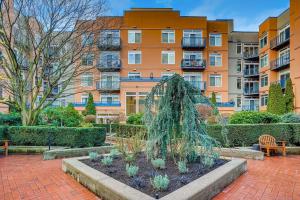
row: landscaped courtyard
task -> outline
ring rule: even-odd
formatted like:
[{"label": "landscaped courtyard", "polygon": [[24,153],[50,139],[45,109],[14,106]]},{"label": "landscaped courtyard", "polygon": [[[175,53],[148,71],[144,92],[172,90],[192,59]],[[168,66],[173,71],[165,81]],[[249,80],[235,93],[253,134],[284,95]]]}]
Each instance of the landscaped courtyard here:
[{"label": "landscaped courtyard", "polygon": [[[77,182],[70,176],[62,172],[61,167],[61,159],[46,161],[43,160],[41,155],[12,155],[7,157],[0,156],[0,188],[1,200],[16,200],[20,199],[29,200],[35,199],[48,200],[68,199],[73,200],[77,199],[86,200],[100,199],[95,195]],[[248,171],[240,177],[233,183],[222,191],[219,195],[214,198],[216,200],[224,200],[222,199],[235,200],[245,199],[254,200],[258,199],[267,200],[296,200],[300,199],[300,156],[293,156],[267,158],[263,161],[255,160],[247,160]]]}]

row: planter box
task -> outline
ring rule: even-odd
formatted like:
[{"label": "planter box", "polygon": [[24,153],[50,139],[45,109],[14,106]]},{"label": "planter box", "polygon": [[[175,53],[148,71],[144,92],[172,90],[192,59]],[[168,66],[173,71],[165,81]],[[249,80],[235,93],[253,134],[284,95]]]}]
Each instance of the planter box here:
[{"label": "planter box", "polygon": [[[111,177],[88,166],[80,161],[89,157],[78,157],[76,158],[63,159],[62,166],[63,171],[73,176],[76,180],[96,194],[106,200],[154,200],[154,198],[116,180]],[[205,200],[210,199],[222,191],[227,186],[247,170],[247,161],[244,159],[233,159],[205,175],[197,179],[173,192],[161,198],[161,200]]]}]

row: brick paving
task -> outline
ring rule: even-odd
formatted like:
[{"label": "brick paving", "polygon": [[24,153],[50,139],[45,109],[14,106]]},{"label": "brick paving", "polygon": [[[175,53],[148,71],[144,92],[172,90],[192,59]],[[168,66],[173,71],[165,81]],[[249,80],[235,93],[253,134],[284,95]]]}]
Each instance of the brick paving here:
[{"label": "brick paving", "polygon": [[[20,199],[29,200],[34,200],[38,199],[43,200],[56,200],[60,199],[67,200],[78,200],[76,199],[86,200],[99,199],[85,188],[68,175],[64,174],[61,169],[61,160],[43,161],[41,155],[11,155],[7,157],[0,156],[0,200],[16,200]],[[289,156],[287,157],[274,157],[268,158],[264,161],[260,161],[248,160],[248,171],[228,187],[224,189],[225,190],[213,199],[218,200],[254,200],[258,199],[265,200],[300,200],[300,156]]]}]

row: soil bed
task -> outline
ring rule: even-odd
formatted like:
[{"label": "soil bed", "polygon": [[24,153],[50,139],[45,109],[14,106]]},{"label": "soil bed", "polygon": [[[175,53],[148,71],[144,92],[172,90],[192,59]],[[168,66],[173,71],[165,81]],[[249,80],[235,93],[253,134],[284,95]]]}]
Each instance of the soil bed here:
[{"label": "soil bed", "polygon": [[[156,169],[152,166],[151,162],[147,160],[145,154],[139,154],[136,158],[134,164],[140,168],[136,177],[129,177],[126,173],[126,168],[125,170],[126,163],[121,156],[114,158],[113,164],[110,166],[104,166],[101,162],[102,157],[101,156],[94,161],[92,161],[89,159],[81,160],[83,163],[117,180],[138,190],[155,198],[160,198],[166,195],[193,181],[215,169],[229,161],[221,159],[218,159],[213,166],[209,168],[204,166],[199,159],[194,163],[188,163],[187,166],[189,170],[186,174],[180,174],[177,167],[171,159],[167,159],[166,164],[166,168],[161,170]],[[150,180],[152,178],[156,175],[164,175],[167,174],[170,181],[169,188],[165,191],[155,191],[152,186]]]}]

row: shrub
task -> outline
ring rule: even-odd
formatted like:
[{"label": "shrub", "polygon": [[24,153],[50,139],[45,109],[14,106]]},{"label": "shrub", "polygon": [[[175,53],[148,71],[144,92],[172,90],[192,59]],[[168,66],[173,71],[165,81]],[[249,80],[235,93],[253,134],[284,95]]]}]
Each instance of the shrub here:
[{"label": "shrub", "polygon": [[111,148],[110,153],[109,155],[113,158],[118,157],[116,156],[120,155],[120,151],[119,153],[118,149],[112,149]]},{"label": "shrub", "polygon": [[15,112],[14,113],[6,114],[0,113],[0,125],[4,125],[13,126],[21,125],[21,117],[19,113]]},{"label": "shrub", "polygon": [[151,183],[155,190],[162,191],[166,190],[168,188],[169,182],[170,182],[168,177],[167,175],[163,176],[162,175],[158,175],[154,177],[152,181],[152,179],[150,179]]},{"label": "shrub", "polygon": [[215,159],[213,157],[205,155],[206,156],[203,156],[202,160],[201,160],[204,166],[209,168],[213,166],[215,161]]},{"label": "shrub", "polygon": [[90,92],[89,94],[86,106],[84,112],[83,110],[83,115],[96,115],[96,109],[94,103],[93,96]]},{"label": "shrub", "polygon": [[267,111],[274,114],[282,115],[282,114],[286,113],[286,104],[285,99],[282,92],[282,89],[279,83],[274,83],[270,85],[269,92],[268,102],[267,107]]},{"label": "shrub", "polygon": [[66,107],[49,107],[44,110],[39,116],[38,120],[38,124],[41,125],[61,126],[68,127],[79,127],[81,123],[83,120],[81,114],[76,110],[74,108],[71,103]]},{"label": "shrub", "polygon": [[137,166],[126,164],[126,172],[129,177],[137,176],[135,175],[138,173],[139,167]]},{"label": "shrub", "polygon": [[295,97],[293,90],[292,82],[290,78],[289,78],[286,83],[285,96],[284,95],[286,106],[286,112],[293,112],[294,110],[294,95]]},{"label": "shrub", "polygon": [[96,116],[94,115],[86,115],[84,118],[84,122],[87,123],[95,123],[96,119]]},{"label": "shrub", "polygon": [[184,161],[179,161],[178,164],[178,169],[181,174],[186,173],[188,172],[187,163]]},{"label": "shrub", "polygon": [[280,122],[280,117],[276,115],[266,112],[247,111],[240,111],[242,112],[237,112],[233,114],[230,118],[230,124],[263,124],[276,123]]},{"label": "shrub", "polygon": [[96,152],[89,152],[89,157],[91,161],[95,161],[97,158],[98,157],[98,153]]},{"label": "shrub", "polygon": [[129,163],[131,163],[135,161],[135,155],[133,154],[127,154],[125,158],[125,161]]},{"label": "shrub", "polygon": [[211,99],[210,100],[212,104],[216,105],[217,101],[216,103],[216,96],[215,92],[212,92]]},{"label": "shrub", "polygon": [[288,113],[282,116],[281,117],[281,122],[284,123],[300,123],[300,115],[298,114],[292,113]]},{"label": "shrub", "polygon": [[12,144],[17,145],[47,146],[48,144],[49,138],[52,146],[59,146],[80,147],[86,147],[99,146],[103,145],[106,137],[105,129],[101,128],[87,128],[65,127],[59,127],[25,126],[13,126],[8,128],[8,136]]},{"label": "shrub", "polygon": [[154,168],[159,169],[165,169],[165,160],[161,159],[153,159],[155,160],[151,160],[151,162]]},{"label": "shrub", "polygon": [[0,140],[8,139],[9,135],[8,137],[8,127],[6,126],[0,126]]},{"label": "shrub", "polygon": [[143,113],[139,113],[135,114],[131,114],[128,118],[126,122],[127,122],[127,124],[141,125],[144,124],[143,119]]},{"label": "shrub", "polygon": [[113,159],[109,156],[104,156],[106,157],[102,158],[101,163],[105,166],[111,166],[113,161]]}]

